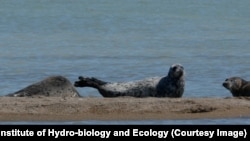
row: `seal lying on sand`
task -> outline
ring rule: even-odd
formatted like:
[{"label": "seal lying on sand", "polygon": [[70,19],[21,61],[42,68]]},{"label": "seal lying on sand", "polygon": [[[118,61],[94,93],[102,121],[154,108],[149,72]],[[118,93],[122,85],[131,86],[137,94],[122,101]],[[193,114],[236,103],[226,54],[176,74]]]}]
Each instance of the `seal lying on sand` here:
[{"label": "seal lying on sand", "polygon": [[62,97],[78,97],[80,96],[76,89],[75,88],[69,80],[62,76],[51,76],[41,81],[28,86],[16,92],[6,95],[7,96],[21,97],[30,96],[41,96]]},{"label": "seal lying on sand", "polygon": [[89,78],[90,77],[84,77],[80,76],[78,81],[76,81],[74,85],[77,87],[92,87],[97,89],[103,97],[112,97],[123,96],[144,97],[150,97],[148,96],[155,97],[182,97],[184,90],[185,81],[184,80],[184,69],[182,65],[178,64],[173,64],[170,68],[167,76],[163,77],[155,77],[137,81],[125,82],[120,82],[116,83],[106,82],[93,77]]},{"label": "seal lying on sand", "polygon": [[250,82],[243,79],[239,77],[231,77],[229,78],[228,78],[224,81],[222,85],[231,92],[234,97],[241,96],[250,96]]}]

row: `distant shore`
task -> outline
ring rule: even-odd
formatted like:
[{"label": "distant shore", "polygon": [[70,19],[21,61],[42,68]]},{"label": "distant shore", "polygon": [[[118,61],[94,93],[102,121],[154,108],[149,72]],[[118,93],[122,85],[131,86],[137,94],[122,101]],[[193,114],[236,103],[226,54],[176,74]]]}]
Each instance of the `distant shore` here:
[{"label": "distant shore", "polygon": [[130,97],[110,98],[95,97],[77,98],[42,97],[24,98],[26,97],[0,97],[0,121],[52,121],[75,120],[150,120],[148,119],[156,120],[179,119],[191,119],[214,118],[229,118],[234,117],[234,118],[246,116],[250,116],[250,99],[246,98],[134,98]]}]

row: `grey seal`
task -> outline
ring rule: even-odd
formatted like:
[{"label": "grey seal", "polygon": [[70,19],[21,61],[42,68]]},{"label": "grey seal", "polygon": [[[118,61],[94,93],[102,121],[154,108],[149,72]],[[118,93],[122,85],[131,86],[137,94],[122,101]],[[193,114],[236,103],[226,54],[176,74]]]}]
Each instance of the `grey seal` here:
[{"label": "grey seal", "polygon": [[250,96],[250,81],[247,81],[240,77],[229,77],[231,78],[227,78],[222,84],[227,90],[229,90],[234,97],[245,96]]},{"label": "grey seal", "polygon": [[59,76],[51,76],[44,79],[40,81],[30,85],[16,92],[9,94],[5,95],[7,96],[14,97],[22,97],[39,96],[58,97],[78,97],[80,96],[78,92],[70,81],[66,78],[62,76],[58,75]]},{"label": "grey seal", "polygon": [[159,77],[154,77],[148,78],[141,80],[125,82],[108,82],[100,80],[94,77],[85,77],[79,76],[79,81],[75,81],[74,86],[77,87],[91,87],[96,88],[103,97],[115,97],[122,96],[143,97],[182,97],[182,96],[184,92],[185,81],[184,76],[184,67],[180,64],[173,64],[170,68],[168,72],[167,76]]}]

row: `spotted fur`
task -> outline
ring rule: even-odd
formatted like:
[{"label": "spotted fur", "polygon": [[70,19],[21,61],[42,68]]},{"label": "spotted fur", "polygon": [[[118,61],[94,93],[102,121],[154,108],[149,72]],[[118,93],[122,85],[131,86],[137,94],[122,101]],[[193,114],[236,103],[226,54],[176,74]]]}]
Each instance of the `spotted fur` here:
[{"label": "spotted fur", "polygon": [[17,97],[21,97],[40,96],[46,96],[59,97],[57,96],[66,97],[78,97],[80,96],[76,89],[75,88],[71,83],[69,80],[62,76],[52,76],[43,80],[28,86],[16,92],[7,95],[5,96]]},{"label": "spotted fur", "polygon": [[84,77],[80,76],[78,81],[76,81],[74,85],[77,87],[92,87],[97,89],[103,97],[115,97],[122,96],[143,97],[182,97],[184,90],[185,83],[184,76],[184,69],[182,65],[178,64],[173,64],[170,68],[167,76],[161,77],[155,77],[149,78],[142,80],[126,82],[106,82],[93,77]]}]

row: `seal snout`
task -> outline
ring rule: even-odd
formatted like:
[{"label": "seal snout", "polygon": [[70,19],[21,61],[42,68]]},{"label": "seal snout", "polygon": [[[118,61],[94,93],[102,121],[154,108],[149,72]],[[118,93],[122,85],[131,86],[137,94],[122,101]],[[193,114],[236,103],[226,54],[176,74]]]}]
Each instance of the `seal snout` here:
[{"label": "seal snout", "polygon": [[223,82],[222,85],[227,88],[228,88],[229,84],[227,82]]},{"label": "seal snout", "polygon": [[222,87],[223,86],[228,89],[230,88],[230,86],[229,79],[224,79],[226,80],[222,83]]}]

